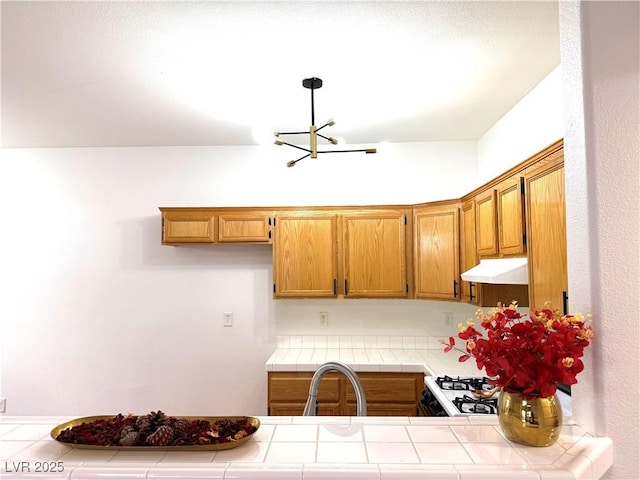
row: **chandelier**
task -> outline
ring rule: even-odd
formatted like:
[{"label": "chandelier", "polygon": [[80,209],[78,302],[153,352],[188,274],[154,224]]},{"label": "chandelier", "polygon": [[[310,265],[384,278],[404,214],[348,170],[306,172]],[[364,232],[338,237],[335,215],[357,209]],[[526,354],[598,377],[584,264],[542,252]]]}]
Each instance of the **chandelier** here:
[{"label": "chandelier", "polygon": [[[302,86],[311,90],[311,124],[309,131],[281,132],[277,131],[274,133],[275,137],[275,145],[286,145],[303,151],[308,153],[297,159],[289,161],[286,167],[293,167],[298,162],[306,158],[317,158],[318,154],[331,153],[364,152],[368,154],[376,153],[376,148],[355,149],[347,150],[326,150],[318,151],[318,137],[323,139],[334,145],[338,144],[338,140],[332,137],[328,137],[318,132],[326,127],[336,124],[333,120],[328,120],[325,124],[318,128],[315,125],[314,100],[314,90],[321,88],[323,84],[322,79],[315,77],[303,79]],[[299,135],[307,133],[310,137],[309,148],[303,147],[286,142],[279,136],[284,135]]]}]

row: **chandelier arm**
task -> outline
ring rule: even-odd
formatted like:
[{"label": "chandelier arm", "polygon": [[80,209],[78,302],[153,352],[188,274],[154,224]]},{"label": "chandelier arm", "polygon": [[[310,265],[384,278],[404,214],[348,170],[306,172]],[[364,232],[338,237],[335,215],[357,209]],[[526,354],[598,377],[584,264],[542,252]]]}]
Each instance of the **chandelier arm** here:
[{"label": "chandelier arm", "polygon": [[290,135],[303,134],[307,134],[310,132],[306,131],[298,131],[294,132],[277,132],[279,133],[275,136],[284,135]]},{"label": "chandelier arm", "polygon": [[285,145],[302,150],[309,153],[310,155],[311,151],[311,150],[308,149],[303,147],[285,142],[282,142],[283,145]]},{"label": "chandelier arm", "polygon": [[316,134],[320,137],[330,142],[331,142],[331,139],[330,138],[325,136],[321,134],[318,134],[316,129]]},{"label": "chandelier arm", "polygon": [[295,160],[290,161],[287,163],[287,167],[292,167],[298,162],[310,156],[310,152],[309,154],[303,156]]},{"label": "chandelier arm", "polygon": [[342,150],[317,151],[318,154],[323,153],[344,153],[359,152],[372,153],[376,153],[376,149],[374,148],[370,148],[372,149],[362,149]]}]

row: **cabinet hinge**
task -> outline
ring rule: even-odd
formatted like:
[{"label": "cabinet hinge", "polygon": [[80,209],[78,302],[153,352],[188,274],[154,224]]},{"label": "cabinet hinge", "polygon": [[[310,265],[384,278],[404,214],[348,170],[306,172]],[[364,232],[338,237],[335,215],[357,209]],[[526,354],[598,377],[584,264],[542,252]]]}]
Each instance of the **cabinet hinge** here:
[{"label": "cabinet hinge", "polygon": [[274,282],[273,287],[273,293],[276,293],[276,285]]},{"label": "cabinet hinge", "polygon": [[408,216],[404,215],[404,223],[406,227],[407,224],[407,217]]},{"label": "cabinet hinge", "polygon": [[409,286],[407,282],[406,284],[406,292],[408,295],[409,291]]},{"label": "cabinet hinge", "polygon": [[527,238],[526,234],[523,234],[523,245],[525,245],[526,247],[527,243]]}]

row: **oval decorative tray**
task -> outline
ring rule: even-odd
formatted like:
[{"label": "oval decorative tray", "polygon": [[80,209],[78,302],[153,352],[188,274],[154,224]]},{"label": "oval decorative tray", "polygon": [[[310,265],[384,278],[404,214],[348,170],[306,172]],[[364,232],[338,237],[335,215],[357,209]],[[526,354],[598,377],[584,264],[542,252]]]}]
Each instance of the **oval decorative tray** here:
[{"label": "oval decorative tray", "polygon": [[117,444],[115,445],[102,445],[86,443],[78,443],[71,441],[62,440],[58,438],[65,430],[96,422],[112,420],[118,416],[110,415],[102,415],[98,416],[80,417],[60,424],[53,428],[50,434],[53,439],[61,443],[70,447],[84,449],[129,450],[170,450],[191,451],[214,450],[225,450],[237,447],[248,441],[258,429],[261,423],[258,418],[247,416],[185,416],[175,417],[178,419],[185,419],[191,421],[205,421],[214,424],[217,422],[226,421],[237,422],[244,421],[252,427],[253,431],[236,440],[223,441],[215,443],[171,445],[164,446],[138,445],[126,446]]}]

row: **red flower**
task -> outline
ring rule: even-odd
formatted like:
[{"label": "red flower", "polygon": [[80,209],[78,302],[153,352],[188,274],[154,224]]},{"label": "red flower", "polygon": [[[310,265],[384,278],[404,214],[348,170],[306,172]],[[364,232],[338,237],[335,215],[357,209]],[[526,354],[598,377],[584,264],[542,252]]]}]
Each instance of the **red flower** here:
[{"label": "red flower", "polygon": [[462,362],[473,357],[479,369],[484,369],[492,384],[520,393],[526,397],[543,396],[552,396],[556,391],[557,382],[572,384],[577,383],[576,376],[585,367],[580,359],[593,336],[591,326],[585,326],[585,320],[580,314],[570,315],[562,315],[547,306],[539,311],[534,309],[528,319],[524,319],[517,309],[517,303],[513,302],[508,308],[500,304],[486,314],[479,309],[476,314],[484,331],[484,335],[475,328],[475,324],[469,320],[466,325],[460,325],[458,337],[465,342],[465,350],[456,347],[455,338],[451,336],[447,342],[441,339],[445,353],[455,349],[462,353],[458,360]]}]

